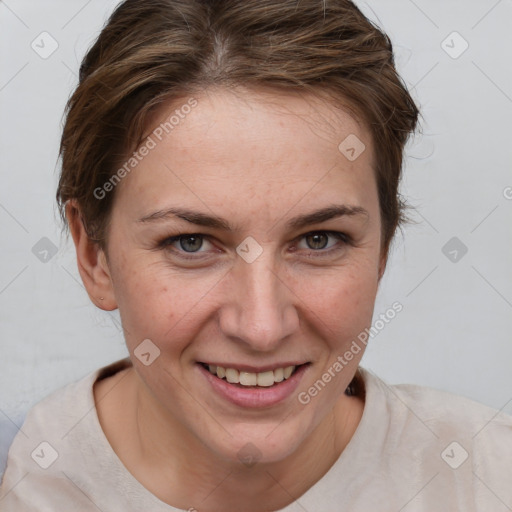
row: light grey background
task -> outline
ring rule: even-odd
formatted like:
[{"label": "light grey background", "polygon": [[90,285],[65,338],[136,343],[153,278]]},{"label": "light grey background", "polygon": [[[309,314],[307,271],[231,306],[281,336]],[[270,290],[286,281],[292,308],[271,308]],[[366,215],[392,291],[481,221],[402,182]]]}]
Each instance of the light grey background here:
[{"label": "light grey background", "polygon": [[[375,0],[358,3],[365,14],[386,30],[394,43],[397,66],[422,111],[424,133],[409,144],[402,192],[416,208],[416,225],[408,226],[397,240],[377,301],[375,314],[384,313],[394,301],[402,302],[404,310],[372,339],[362,364],[391,383],[410,382],[458,393],[499,409],[509,410],[512,397],[512,151],[510,120],[512,113],[512,0]],[[57,157],[63,108],[76,83],[80,60],[118,1],[92,0],[9,0],[0,3],[0,223],[2,239],[0,255],[0,335],[2,354],[0,361],[0,473],[4,465],[6,452],[29,407],[54,390],[126,354],[118,314],[101,312],[91,304],[78,276],[72,243],[62,239],[54,201],[58,170]],[[41,52],[51,50],[51,40],[39,34],[47,31],[59,46],[46,60],[31,48],[33,40]],[[469,249],[463,257],[458,247],[442,248],[454,236]],[[59,250],[53,257],[46,244],[41,239],[46,236]],[[469,48],[459,56],[465,39]]]}]

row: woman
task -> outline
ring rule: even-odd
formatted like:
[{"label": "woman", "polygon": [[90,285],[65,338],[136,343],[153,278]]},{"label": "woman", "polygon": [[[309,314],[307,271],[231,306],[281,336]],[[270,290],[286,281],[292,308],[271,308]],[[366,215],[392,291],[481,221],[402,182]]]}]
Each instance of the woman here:
[{"label": "woman", "polygon": [[[128,0],[119,5],[81,65],[79,85],[69,102],[61,146],[62,168],[57,197],[75,244],[79,271],[92,302],[107,311],[119,308],[130,358],[101,369],[45,399],[31,410],[10,451],[0,495],[0,510],[229,511],[508,510],[511,506],[512,418],[466,399],[416,386],[390,386],[359,366],[371,327],[375,298],[393,236],[404,217],[398,189],[404,144],[415,129],[419,112],[395,70],[391,42],[350,1],[272,1]],[[395,302],[383,316],[387,319],[400,313],[402,304]]]}]

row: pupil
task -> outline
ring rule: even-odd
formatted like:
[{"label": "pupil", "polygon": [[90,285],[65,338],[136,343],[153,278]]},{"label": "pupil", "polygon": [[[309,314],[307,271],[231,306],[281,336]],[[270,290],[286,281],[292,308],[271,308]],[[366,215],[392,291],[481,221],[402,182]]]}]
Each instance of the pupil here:
[{"label": "pupil", "polygon": [[[199,249],[200,249],[202,245],[202,238],[194,235],[190,235],[180,239],[180,244],[181,248],[185,250],[187,252],[194,252]],[[186,243],[191,240],[192,240],[192,246],[187,248]],[[184,243],[185,240],[185,245]]]},{"label": "pupil", "polygon": [[[307,238],[308,244],[311,248],[316,249],[322,249],[326,247],[327,243],[327,236],[324,234],[312,234],[314,235],[309,235]],[[325,243],[322,244],[321,241],[322,237]],[[312,239],[313,243],[309,243]],[[319,240],[320,238],[320,242],[319,244]]]}]

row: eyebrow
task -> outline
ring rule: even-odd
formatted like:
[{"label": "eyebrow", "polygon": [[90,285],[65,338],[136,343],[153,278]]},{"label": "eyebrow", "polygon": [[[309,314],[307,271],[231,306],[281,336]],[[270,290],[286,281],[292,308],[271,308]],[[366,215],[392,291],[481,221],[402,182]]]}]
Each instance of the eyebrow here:
[{"label": "eyebrow", "polygon": [[[165,221],[170,218],[177,217],[192,224],[228,231],[237,231],[237,227],[232,227],[228,221],[220,217],[210,215],[184,208],[174,207],[163,210],[159,210],[144,216],[136,221],[140,223],[149,223]],[[312,212],[297,216],[289,220],[286,224],[287,229],[299,229],[314,224],[325,222],[332,219],[347,216],[353,216],[362,215],[369,217],[368,211],[360,206],[346,205],[331,205]]]}]

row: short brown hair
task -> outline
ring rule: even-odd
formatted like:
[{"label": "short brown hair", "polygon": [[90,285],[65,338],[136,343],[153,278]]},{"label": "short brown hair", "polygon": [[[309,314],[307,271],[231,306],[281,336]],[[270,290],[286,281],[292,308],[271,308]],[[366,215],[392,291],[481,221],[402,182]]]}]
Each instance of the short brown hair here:
[{"label": "short brown hair", "polygon": [[105,249],[106,234],[114,197],[114,190],[99,201],[93,191],[111,179],[117,168],[140,144],[150,116],[162,104],[218,85],[226,87],[246,86],[267,87],[307,92],[321,96],[327,95],[334,104],[350,109],[364,121],[372,134],[375,149],[376,175],[382,223],[382,247],[386,254],[397,227],[404,219],[404,205],[398,190],[402,169],[403,150],[409,136],[416,128],[419,111],[395,68],[392,44],[388,36],[378,28],[349,0],[125,0],[115,10],[81,64],[78,85],[68,102],[60,149],[62,168],[57,193],[60,212],[65,222],[65,202],[75,198],[87,233]]}]

